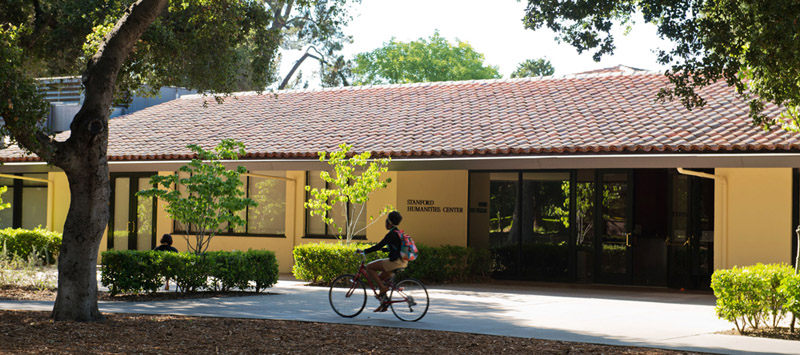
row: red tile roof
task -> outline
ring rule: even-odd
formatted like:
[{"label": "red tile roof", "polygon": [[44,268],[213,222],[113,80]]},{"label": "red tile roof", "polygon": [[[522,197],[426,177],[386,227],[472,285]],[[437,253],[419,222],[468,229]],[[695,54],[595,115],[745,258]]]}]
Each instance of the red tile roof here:
[{"label": "red tile roof", "polygon": [[[669,84],[661,73],[620,70],[595,74],[556,77],[356,87],[239,95],[220,105],[210,98],[193,97],[175,100],[110,120],[109,160],[171,160],[189,158],[187,144],[198,143],[211,148],[224,138],[233,138],[246,143],[249,158],[315,158],[318,151],[331,151],[343,142],[351,143],[358,152],[367,150],[395,157],[411,157],[520,155],[624,152],[642,154],[666,152],[735,152],[800,151],[800,137],[780,130],[766,131],[751,125],[746,103],[735,97],[734,90],[719,82],[700,91],[708,101],[706,106],[689,111],[677,102],[655,102],[657,90]],[[23,158],[15,147],[0,152],[0,158],[7,161],[38,160],[32,157]],[[774,116],[779,113],[779,107],[767,106],[766,114]]]}]

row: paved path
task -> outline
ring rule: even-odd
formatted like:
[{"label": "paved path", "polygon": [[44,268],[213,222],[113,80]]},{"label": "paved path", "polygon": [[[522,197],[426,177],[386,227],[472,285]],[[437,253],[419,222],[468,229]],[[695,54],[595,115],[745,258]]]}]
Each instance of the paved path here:
[{"label": "paved path", "polygon": [[[671,290],[642,288],[589,287],[572,285],[488,284],[429,287],[431,302],[429,313],[417,323],[400,322],[391,312],[373,313],[378,301],[370,298],[364,313],[352,319],[340,318],[329,307],[326,288],[305,286],[300,282],[282,279],[267,295],[257,296],[131,303],[125,302],[100,302],[102,312],[191,315],[200,316],[278,319],[424,329],[618,345],[652,347],[716,353],[747,354],[800,354],[800,342],[714,334],[733,327],[730,323],[717,319],[714,313],[714,296],[707,293],[685,293]],[[53,302],[17,301],[0,301],[0,309],[51,310]]]}]

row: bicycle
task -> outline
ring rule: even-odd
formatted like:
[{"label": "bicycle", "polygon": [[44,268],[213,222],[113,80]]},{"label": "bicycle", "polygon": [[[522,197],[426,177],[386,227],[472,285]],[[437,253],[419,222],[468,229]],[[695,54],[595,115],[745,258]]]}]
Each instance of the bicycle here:
[{"label": "bicycle", "polygon": [[[366,272],[366,256],[361,252],[362,261],[356,274],[344,274],[339,276],[332,281],[329,292],[329,302],[334,311],[342,317],[351,318],[360,314],[366,306],[367,292],[364,284],[361,279],[363,277],[372,290],[376,298],[378,298],[378,292]],[[395,316],[402,321],[417,321],[426,315],[429,306],[429,299],[427,290],[422,282],[412,278],[407,278],[395,283],[396,274],[404,269],[397,269],[392,277],[386,281],[388,288],[388,304]]]}]

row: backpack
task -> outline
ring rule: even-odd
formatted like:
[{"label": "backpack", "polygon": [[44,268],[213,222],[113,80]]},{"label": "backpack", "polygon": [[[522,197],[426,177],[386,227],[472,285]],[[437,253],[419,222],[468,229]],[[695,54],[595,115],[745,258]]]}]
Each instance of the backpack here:
[{"label": "backpack", "polygon": [[401,230],[397,229],[397,232],[402,242],[400,250],[400,254],[401,258],[405,261],[412,261],[416,259],[419,253],[417,248],[412,238],[407,234]]}]

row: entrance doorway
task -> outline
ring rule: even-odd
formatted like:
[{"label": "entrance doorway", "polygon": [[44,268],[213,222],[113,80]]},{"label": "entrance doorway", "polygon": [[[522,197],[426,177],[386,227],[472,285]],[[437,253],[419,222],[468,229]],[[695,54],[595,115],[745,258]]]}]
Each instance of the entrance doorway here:
[{"label": "entrance doorway", "polygon": [[679,174],[673,171],[670,175],[670,199],[669,232],[666,240],[668,263],[668,286],[673,288],[704,289],[710,288],[710,278],[713,271],[713,243],[714,185],[713,180]]},{"label": "entrance doorway", "polygon": [[527,280],[622,284],[708,289],[713,265],[713,181],[678,174],[674,169],[632,169],[598,170],[584,169],[568,171],[471,172],[470,177],[470,221],[469,242],[471,246],[488,248],[493,252],[494,277]]},{"label": "entrance doorway", "polygon": [[150,177],[156,173],[112,173],[110,177],[111,191],[111,217],[109,221],[109,228],[110,234],[107,239],[107,248],[118,250],[149,250],[155,247],[156,241],[156,207],[155,198],[135,196],[139,190],[152,187],[149,182]]}]

